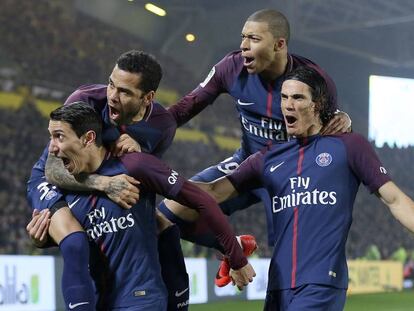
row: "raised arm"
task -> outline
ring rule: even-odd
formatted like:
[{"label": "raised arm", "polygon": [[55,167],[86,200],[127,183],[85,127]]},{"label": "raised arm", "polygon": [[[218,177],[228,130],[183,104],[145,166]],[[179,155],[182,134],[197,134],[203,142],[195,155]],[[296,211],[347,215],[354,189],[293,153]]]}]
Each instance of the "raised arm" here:
[{"label": "raised arm", "polygon": [[234,52],[227,55],[211,69],[204,81],[199,84],[193,91],[185,96],[174,105],[170,107],[168,111],[173,115],[178,127],[186,123],[199,113],[210,104],[212,104],[219,95],[228,91],[234,80],[243,67],[243,62],[241,58],[241,54],[237,52]]},{"label": "raised arm", "polygon": [[377,193],[379,197],[389,208],[394,217],[405,227],[409,230],[414,233],[414,204],[413,200],[409,197],[394,183],[394,182],[390,181],[385,184],[379,188],[378,193]]}]

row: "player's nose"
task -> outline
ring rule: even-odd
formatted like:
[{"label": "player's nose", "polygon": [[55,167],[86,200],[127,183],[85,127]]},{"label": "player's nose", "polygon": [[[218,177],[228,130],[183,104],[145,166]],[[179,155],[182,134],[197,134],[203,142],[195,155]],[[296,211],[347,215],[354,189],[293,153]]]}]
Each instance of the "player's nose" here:
[{"label": "player's nose", "polygon": [[243,51],[245,51],[249,49],[249,40],[246,36],[245,38],[242,38],[240,45],[240,49]]},{"label": "player's nose", "polygon": [[58,146],[56,144],[53,140],[51,140],[49,146],[48,151],[50,152],[48,153],[57,154],[58,150]]}]

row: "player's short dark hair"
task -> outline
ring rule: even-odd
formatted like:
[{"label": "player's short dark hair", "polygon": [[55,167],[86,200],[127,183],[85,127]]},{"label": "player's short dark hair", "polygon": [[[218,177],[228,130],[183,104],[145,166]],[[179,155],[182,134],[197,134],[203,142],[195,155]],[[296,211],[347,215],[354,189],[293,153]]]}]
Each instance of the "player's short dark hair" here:
[{"label": "player's short dark hair", "polygon": [[323,77],[318,71],[313,68],[306,66],[300,66],[295,69],[286,75],[284,80],[296,80],[304,83],[308,85],[311,91],[312,101],[316,103],[315,111],[319,113],[320,120],[322,125],[325,126],[333,117],[335,113],[336,109],[335,105],[330,101],[329,90],[326,81]]},{"label": "player's short dark hair", "polygon": [[100,116],[95,110],[92,106],[84,102],[79,102],[64,105],[54,110],[50,113],[50,119],[54,121],[61,121],[69,123],[71,127],[79,138],[89,130],[93,130],[96,134],[96,146],[102,146],[102,121]]},{"label": "player's short dark hair", "polygon": [[269,30],[276,39],[282,37],[286,39],[286,43],[288,43],[290,39],[290,26],[288,21],[286,17],[280,12],[276,10],[272,9],[264,9],[255,12],[247,18],[247,21],[260,22],[264,22],[268,24]]},{"label": "player's short dark hair", "polygon": [[162,78],[162,70],[161,66],[154,56],[145,52],[137,50],[132,50],[122,54],[118,59],[116,63],[118,67],[122,70],[132,73],[141,74],[141,81],[138,87],[145,93],[152,91],[156,91]]}]

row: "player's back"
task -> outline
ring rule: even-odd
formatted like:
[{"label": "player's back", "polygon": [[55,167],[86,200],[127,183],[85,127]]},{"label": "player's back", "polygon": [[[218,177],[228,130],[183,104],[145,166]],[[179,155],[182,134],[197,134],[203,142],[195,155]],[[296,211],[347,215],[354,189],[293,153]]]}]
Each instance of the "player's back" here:
[{"label": "player's back", "polygon": [[128,125],[114,126],[111,122],[107,102],[107,85],[100,84],[82,85],[67,97],[65,104],[68,104],[79,101],[85,102],[91,105],[101,114],[104,124],[103,139],[105,143],[109,143],[115,141],[121,134],[126,133],[137,141],[141,145],[141,149],[146,152],[154,155],[160,157],[172,143],[176,129],[176,122],[172,116],[163,106],[156,102],[152,102],[148,107],[143,119],[137,122]]}]

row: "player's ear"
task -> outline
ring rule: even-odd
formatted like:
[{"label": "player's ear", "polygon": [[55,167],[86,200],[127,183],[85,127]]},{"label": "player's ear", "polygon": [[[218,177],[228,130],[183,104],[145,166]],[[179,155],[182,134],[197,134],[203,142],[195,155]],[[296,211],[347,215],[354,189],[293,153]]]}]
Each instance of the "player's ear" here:
[{"label": "player's ear", "polygon": [[275,40],[274,49],[275,52],[285,49],[287,47],[287,43],[285,38],[279,37],[281,38],[279,38]]},{"label": "player's ear", "polygon": [[95,143],[96,139],[96,135],[95,131],[91,130],[88,130],[83,136],[82,141],[84,145],[85,146],[90,145]]},{"label": "player's ear", "polygon": [[155,91],[149,91],[149,92],[145,94],[143,98],[144,98],[144,102],[145,106],[147,106],[151,104],[151,103],[154,99],[155,95]]}]

